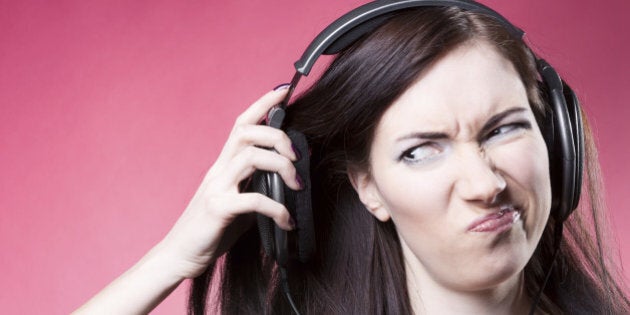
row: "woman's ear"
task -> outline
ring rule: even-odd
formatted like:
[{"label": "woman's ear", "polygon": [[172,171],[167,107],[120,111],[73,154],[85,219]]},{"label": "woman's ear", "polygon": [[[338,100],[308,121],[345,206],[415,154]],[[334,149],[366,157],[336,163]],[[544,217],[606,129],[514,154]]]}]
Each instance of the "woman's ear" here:
[{"label": "woman's ear", "polygon": [[390,214],[382,202],[380,196],[378,189],[371,175],[366,171],[361,171],[348,169],[347,173],[349,179],[359,198],[369,212],[379,220],[386,223],[390,218]]}]

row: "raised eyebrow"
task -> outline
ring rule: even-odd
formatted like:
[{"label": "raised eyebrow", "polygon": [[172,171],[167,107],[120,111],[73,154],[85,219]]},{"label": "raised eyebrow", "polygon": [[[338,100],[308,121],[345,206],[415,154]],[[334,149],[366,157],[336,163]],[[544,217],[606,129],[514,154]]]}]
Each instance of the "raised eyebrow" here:
[{"label": "raised eyebrow", "polygon": [[507,117],[514,114],[524,112],[528,109],[524,107],[514,107],[505,110],[494,115],[488,119],[481,129],[480,131],[480,135],[485,135],[494,127]]}]

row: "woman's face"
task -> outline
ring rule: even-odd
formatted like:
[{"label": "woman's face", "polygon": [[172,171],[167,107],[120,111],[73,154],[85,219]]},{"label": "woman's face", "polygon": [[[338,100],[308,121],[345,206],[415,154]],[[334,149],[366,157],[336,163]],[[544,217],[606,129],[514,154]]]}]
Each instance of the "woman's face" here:
[{"label": "woman's face", "polygon": [[406,263],[420,283],[432,283],[451,289],[468,291],[492,288],[511,279],[517,279],[536,247],[548,218],[551,201],[551,193],[546,146],[529,104],[525,88],[512,64],[485,42],[473,42],[461,46],[437,61],[385,112],[378,124],[371,150],[369,172],[352,174],[351,178],[363,203],[380,221],[393,220],[401,240]]}]

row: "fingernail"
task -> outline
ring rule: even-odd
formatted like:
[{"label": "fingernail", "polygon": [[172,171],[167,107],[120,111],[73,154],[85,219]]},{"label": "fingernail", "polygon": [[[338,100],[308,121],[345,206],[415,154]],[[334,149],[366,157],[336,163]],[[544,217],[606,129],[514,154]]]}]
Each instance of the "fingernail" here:
[{"label": "fingernail", "polygon": [[284,83],[279,85],[272,89],[275,91],[285,90],[286,89],[290,87],[290,83]]},{"label": "fingernail", "polygon": [[301,155],[298,149],[292,144],[291,145],[292,149],[296,157],[296,160],[299,160],[301,157]]},{"label": "fingernail", "polygon": [[291,217],[289,219],[289,224],[292,230],[296,228],[296,224],[295,220]]},{"label": "fingernail", "polygon": [[298,173],[295,178],[300,190],[304,188],[304,185],[302,180],[300,176],[299,175]]}]

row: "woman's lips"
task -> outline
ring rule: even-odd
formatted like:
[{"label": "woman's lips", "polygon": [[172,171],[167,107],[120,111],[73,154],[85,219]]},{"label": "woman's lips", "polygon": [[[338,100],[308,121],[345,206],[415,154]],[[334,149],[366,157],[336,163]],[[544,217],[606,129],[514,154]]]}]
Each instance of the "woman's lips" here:
[{"label": "woman's lips", "polygon": [[520,212],[510,205],[506,207],[501,207],[501,210],[497,212],[489,214],[474,221],[469,225],[467,230],[470,232],[496,232],[500,233],[509,230],[512,226],[520,217]]}]

